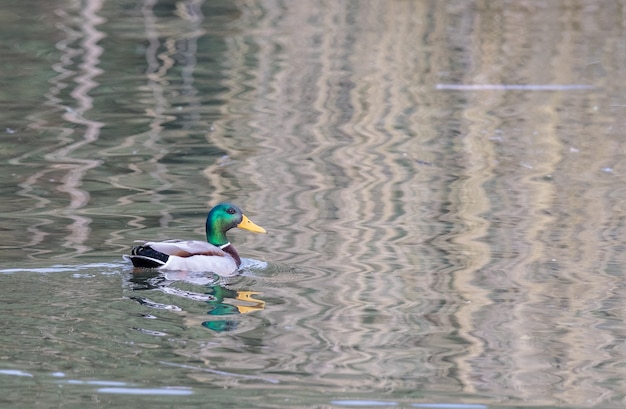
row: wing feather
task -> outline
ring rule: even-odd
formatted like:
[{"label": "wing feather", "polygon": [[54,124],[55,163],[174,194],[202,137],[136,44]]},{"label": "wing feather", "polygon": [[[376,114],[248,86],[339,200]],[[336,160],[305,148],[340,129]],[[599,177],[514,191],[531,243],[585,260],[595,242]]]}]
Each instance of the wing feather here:
[{"label": "wing feather", "polygon": [[225,257],[228,254],[218,247],[206,242],[200,241],[177,241],[169,240],[162,242],[146,242],[143,246],[148,246],[157,251],[172,256],[176,256],[184,258],[190,257],[198,255],[207,256]]}]

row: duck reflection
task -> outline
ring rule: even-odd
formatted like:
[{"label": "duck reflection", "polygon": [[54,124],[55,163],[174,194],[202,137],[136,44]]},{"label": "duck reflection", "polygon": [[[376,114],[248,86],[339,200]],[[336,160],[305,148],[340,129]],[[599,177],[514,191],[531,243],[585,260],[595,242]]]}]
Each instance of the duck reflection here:
[{"label": "duck reflection", "polygon": [[[239,321],[227,318],[264,309],[266,302],[258,298],[259,292],[234,289],[215,278],[200,273],[178,272],[163,272],[151,270],[135,271],[128,276],[126,282],[127,288],[133,292],[151,290],[181,298],[172,304],[160,303],[149,298],[136,295],[129,297],[134,301],[151,308],[166,310],[180,311],[193,309],[193,304],[186,308],[181,307],[190,300],[195,303],[203,302],[208,306],[207,313],[211,318],[201,322],[201,326],[218,332],[231,331],[237,329]],[[184,288],[202,286],[204,291],[194,291]]]},{"label": "duck reflection", "polygon": [[[265,301],[254,298],[260,292],[235,290],[218,285],[209,286],[207,294],[212,295],[216,298],[212,301],[207,301],[210,307],[207,315],[216,316],[226,316],[231,315],[244,314],[265,309]],[[220,319],[218,320],[209,320],[202,322],[202,326],[219,332],[236,329],[239,322]],[[235,300],[230,302],[225,302],[228,300]]]}]

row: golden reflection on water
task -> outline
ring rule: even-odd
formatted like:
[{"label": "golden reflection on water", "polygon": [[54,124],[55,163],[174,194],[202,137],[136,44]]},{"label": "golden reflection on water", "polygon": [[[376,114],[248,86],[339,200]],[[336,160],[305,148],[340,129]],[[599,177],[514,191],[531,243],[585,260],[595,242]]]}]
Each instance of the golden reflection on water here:
[{"label": "golden reflection on water", "polygon": [[[515,5],[430,2],[333,2],[280,4],[270,1],[238,1],[216,21],[207,11],[219,12],[200,2],[180,2],[166,19],[156,1],[148,1],[120,19],[107,4],[91,0],[66,13],[58,11],[60,40],[55,43],[58,61],[51,66],[58,74],[43,93],[52,111],[29,115],[28,132],[54,138],[12,158],[8,165],[19,177],[17,194],[23,206],[19,246],[31,249],[29,257],[47,262],[49,258],[116,257],[138,238],[201,237],[206,207],[222,200],[234,200],[270,231],[270,240],[233,236],[245,255],[271,262],[265,274],[241,278],[250,287],[232,289],[236,309],[251,316],[227,336],[211,338],[211,347],[177,346],[176,353],[203,361],[280,374],[280,382],[355,390],[366,388],[389,391],[424,390],[488,395],[539,405],[584,405],[620,398],[620,386],[611,385],[623,365],[623,269],[624,205],[623,80],[626,63],[620,48],[624,24],[609,9],[530,2]],[[558,91],[501,87],[497,84],[573,84]],[[115,55],[110,44],[140,43],[142,53]],[[207,317],[182,311],[180,319],[193,330]],[[116,58],[127,63],[128,79],[114,70]],[[467,89],[436,84],[497,85]]]}]

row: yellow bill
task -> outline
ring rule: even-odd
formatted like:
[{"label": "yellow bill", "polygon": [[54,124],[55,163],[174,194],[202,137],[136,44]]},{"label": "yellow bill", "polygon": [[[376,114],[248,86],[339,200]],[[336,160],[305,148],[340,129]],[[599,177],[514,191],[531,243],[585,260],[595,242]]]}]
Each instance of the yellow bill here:
[{"label": "yellow bill", "polygon": [[267,233],[267,231],[263,228],[257,225],[250,220],[247,216],[243,215],[242,221],[237,225],[237,227],[245,230],[251,231],[257,233]]}]

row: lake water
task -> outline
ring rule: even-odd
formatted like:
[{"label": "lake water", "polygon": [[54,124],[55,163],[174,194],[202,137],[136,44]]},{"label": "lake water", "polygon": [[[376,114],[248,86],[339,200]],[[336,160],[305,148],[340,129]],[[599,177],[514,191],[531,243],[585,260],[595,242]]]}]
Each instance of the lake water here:
[{"label": "lake water", "polygon": [[[302,1],[248,0],[226,1],[1,1],[1,53],[0,236],[0,404],[10,408],[89,407],[341,408],[388,407],[466,409],[525,407],[623,407],[626,400],[626,200],[626,13],[623,2],[565,1]],[[229,233],[245,262],[240,276],[225,280],[206,274],[136,272],[122,257],[137,239],[202,239],[207,209],[221,201],[233,201],[270,234]]]}]

